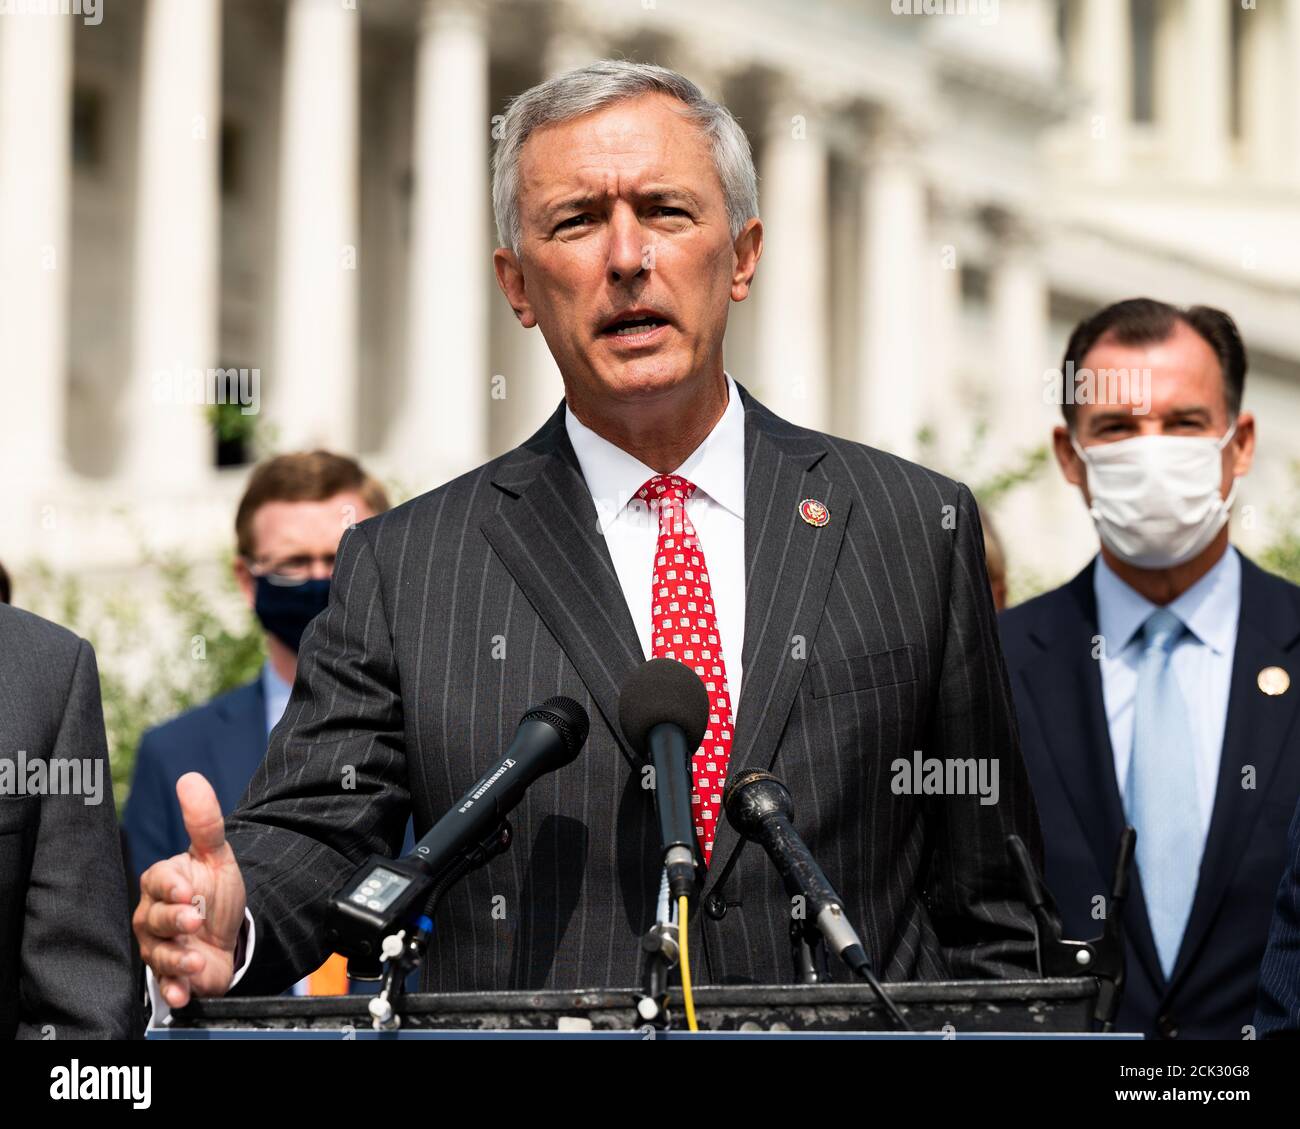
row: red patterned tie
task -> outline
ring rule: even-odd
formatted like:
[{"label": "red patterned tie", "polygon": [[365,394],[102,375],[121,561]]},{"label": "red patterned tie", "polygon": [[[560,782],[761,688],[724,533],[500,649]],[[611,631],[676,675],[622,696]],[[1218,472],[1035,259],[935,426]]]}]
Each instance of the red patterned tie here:
[{"label": "red patterned tie", "polygon": [[684,505],[697,488],[679,475],[655,475],[635,495],[648,504],[652,513],[658,511],[659,529],[652,588],[652,658],[672,658],[696,670],[709,692],[710,718],[701,745],[692,758],[694,825],[707,868],[710,862],[732,745],[733,717],[719,630],[704,553]]}]

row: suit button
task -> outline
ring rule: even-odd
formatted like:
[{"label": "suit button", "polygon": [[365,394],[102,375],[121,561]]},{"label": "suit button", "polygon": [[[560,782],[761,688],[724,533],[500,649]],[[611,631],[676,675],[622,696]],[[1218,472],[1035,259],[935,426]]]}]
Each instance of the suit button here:
[{"label": "suit button", "polygon": [[1160,1015],[1157,1020],[1158,1030],[1162,1037],[1170,1039],[1177,1039],[1179,1030],[1174,1019],[1167,1015]]},{"label": "suit button", "polygon": [[708,896],[705,900],[704,908],[707,915],[715,920],[720,920],[724,918],[728,907],[726,902],[718,893],[714,892]]}]

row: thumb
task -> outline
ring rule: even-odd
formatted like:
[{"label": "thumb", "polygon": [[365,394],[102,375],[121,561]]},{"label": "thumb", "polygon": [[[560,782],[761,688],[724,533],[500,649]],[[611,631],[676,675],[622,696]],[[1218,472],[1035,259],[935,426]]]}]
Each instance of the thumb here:
[{"label": "thumb", "polygon": [[175,786],[186,831],[192,845],[191,850],[199,858],[204,858],[220,850],[225,845],[224,820],[216,794],[210,783],[198,772],[190,772],[180,777]]}]

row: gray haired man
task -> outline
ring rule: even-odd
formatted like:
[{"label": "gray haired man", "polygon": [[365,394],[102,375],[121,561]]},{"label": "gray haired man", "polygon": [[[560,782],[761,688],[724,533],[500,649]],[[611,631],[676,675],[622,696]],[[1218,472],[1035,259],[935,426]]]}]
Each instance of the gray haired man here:
[{"label": "gray haired man", "polygon": [[[177,784],[192,848],[145,873],[135,929],[168,1005],[205,993],[279,991],[324,956],[327,896],[371,853],[396,850],[408,811],[421,834],[500,756],[525,710],[558,692],[583,703],[592,731],[579,760],[535,786],[513,814],[513,849],[460,882],[442,903],[422,984],[440,991],[626,986],[639,982],[640,937],[655,920],[660,871],[651,791],[618,720],[619,685],[649,657],[671,657],[694,668],[711,694],[712,718],[691,770],[705,914],[691,917],[698,983],[788,981],[791,901],[760,851],[745,851],[719,809],[727,779],[744,767],[775,768],[794,792],[800,823],[885,979],[1032,975],[1036,970],[1035,934],[1003,849],[1007,834],[1018,833],[1036,858],[1042,850],[998,642],[975,502],[966,487],[877,450],[795,426],[773,415],[723,369],[722,343],[730,304],[747,298],[763,246],[748,140],[732,116],[681,76],[658,67],[607,60],[529,89],[509,106],[495,158],[496,280],[523,326],[540,328],[564,378],[565,400],[525,444],[401,507],[359,525],[342,540],[329,606],[304,637],[293,696],[244,804],[224,826],[209,784],[192,774]],[[942,762],[995,760],[999,799],[891,787],[891,764],[919,751]]]}]

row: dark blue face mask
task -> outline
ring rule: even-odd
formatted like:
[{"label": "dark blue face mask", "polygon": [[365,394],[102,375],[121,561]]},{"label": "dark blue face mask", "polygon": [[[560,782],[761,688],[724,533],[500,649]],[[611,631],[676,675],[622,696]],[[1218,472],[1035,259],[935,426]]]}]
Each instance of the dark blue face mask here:
[{"label": "dark blue face mask", "polygon": [[327,607],[331,579],[310,579],[294,583],[275,582],[268,576],[257,576],[256,581],[254,611],[265,629],[295,652],[299,649],[302,637],[309,623]]}]

